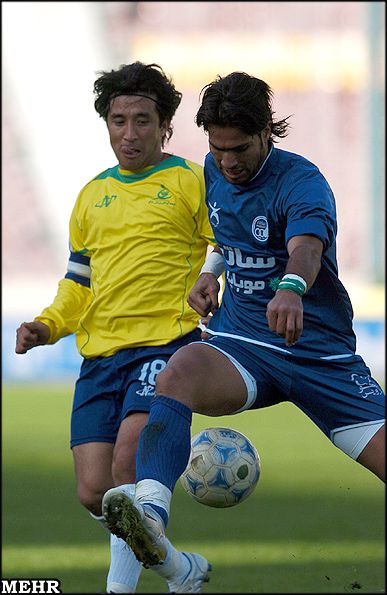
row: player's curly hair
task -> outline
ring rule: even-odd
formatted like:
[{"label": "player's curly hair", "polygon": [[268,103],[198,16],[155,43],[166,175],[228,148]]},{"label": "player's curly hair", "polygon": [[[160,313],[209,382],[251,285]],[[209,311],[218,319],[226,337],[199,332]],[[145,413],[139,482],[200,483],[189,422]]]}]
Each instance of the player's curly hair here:
[{"label": "player's curly hair", "polygon": [[[119,70],[101,71],[96,74],[102,75],[95,81],[94,86],[95,101],[94,106],[98,114],[106,121],[112,99],[120,95],[143,94],[151,94],[157,97],[156,108],[159,115],[160,124],[166,120],[170,123],[181,101],[182,93],[176,90],[171,78],[167,76],[161,67],[154,63],[146,65],[138,61],[128,65],[121,65]],[[170,139],[173,133],[173,128],[171,124],[162,140],[162,145]]]},{"label": "player's curly hair", "polygon": [[266,82],[242,72],[234,72],[224,77],[217,76],[215,80],[204,87],[201,92],[202,102],[195,119],[196,124],[207,132],[210,125],[237,128],[249,135],[259,134],[269,122],[272,122],[270,140],[275,143],[275,137],[284,137],[288,134],[287,130],[289,125],[287,121],[290,116],[284,119],[275,121],[273,119],[274,112],[272,108],[273,91]]}]

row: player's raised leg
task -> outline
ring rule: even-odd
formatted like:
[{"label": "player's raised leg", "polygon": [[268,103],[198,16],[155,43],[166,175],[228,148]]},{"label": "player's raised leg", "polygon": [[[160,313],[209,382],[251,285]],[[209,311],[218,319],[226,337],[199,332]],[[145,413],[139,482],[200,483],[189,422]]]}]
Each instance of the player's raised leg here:
[{"label": "player's raised leg", "polygon": [[[248,397],[245,382],[235,366],[223,353],[203,343],[194,343],[179,349],[170,359],[166,367],[158,374],[156,382],[156,396],[152,401],[148,423],[141,434],[136,459],[137,472],[136,487],[136,499],[128,502],[124,521],[120,519],[121,526],[111,530],[125,539],[141,561],[149,566],[162,562],[165,558],[167,549],[165,543],[165,529],[168,523],[170,504],[175,484],[186,467],[190,452],[190,432],[192,417],[192,411],[213,416],[232,413],[243,407]],[[104,505],[108,504],[105,494]]]},{"label": "player's raised leg", "polygon": [[[104,495],[103,510],[106,524],[120,542],[126,541],[127,547],[134,550],[137,558],[146,567],[151,567],[158,574],[167,580],[169,591],[174,592],[199,592],[203,582],[207,581],[209,577],[208,573],[211,568],[207,561],[201,555],[181,552],[172,546],[168,539],[155,537],[158,544],[152,543],[143,527],[142,509],[133,508],[131,499],[134,495],[134,485],[121,485],[118,479],[128,477],[127,458],[133,450],[128,448],[129,441],[142,428],[143,422],[147,418],[139,419],[140,423],[133,429],[133,418],[140,417],[141,414],[130,414],[121,424],[114,452],[113,473],[115,484],[119,486],[110,490]],[[153,510],[146,510],[146,525],[152,524],[153,532],[163,532],[165,523],[161,523],[161,528],[155,523],[157,516]],[[129,526],[135,534],[136,539],[129,540]],[[155,557],[149,554],[150,549],[155,552]],[[137,512],[139,512],[141,523],[137,517]],[[137,546],[140,540],[141,547]],[[163,564],[158,564],[161,559]]]}]

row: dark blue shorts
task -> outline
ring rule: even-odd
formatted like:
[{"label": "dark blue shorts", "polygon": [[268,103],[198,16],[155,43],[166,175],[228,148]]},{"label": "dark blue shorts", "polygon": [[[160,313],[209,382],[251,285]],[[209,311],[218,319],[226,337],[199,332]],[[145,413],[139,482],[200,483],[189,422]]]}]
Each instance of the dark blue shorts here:
[{"label": "dark blue shorts", "polygon": [[248,401],[242,410],[264,408],[285,401],[292,402],[299,408],[331,439],[334,431],[340,428],[384,420],[385,416],[385,396],[379,384],[372,378],[370,370],[359,355],[332,360],[326,359],[298,357],[288,355],[250,343],[219,336],[213,336],[206,342],[235,359],[251,376],[245,379],[246,385],[250,389]]},{"label": "dark blue shorts", "polygon": [[79,378],[76,383],[71,420],[71,447],[88,442],[106,442],[115,443],[119,428],[122,421],[129,413],[134,411],[149,412],[151,400],[155,393],[155,380],[157,373],[161,371],[172,354],[180,347],[194,341],[200,340],[201,332],[198,328],[194,331],[166,345],[158,346],[123,349],[108,357],[98,357],[94,359],[85,359],[82,364]]}]

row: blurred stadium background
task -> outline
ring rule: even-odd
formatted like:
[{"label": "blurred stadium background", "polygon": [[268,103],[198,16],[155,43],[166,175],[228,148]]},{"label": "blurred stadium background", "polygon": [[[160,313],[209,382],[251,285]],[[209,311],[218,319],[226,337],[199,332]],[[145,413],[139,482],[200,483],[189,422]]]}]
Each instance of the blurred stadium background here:
[{"label": "blurred stadium background", "polygon": [[15,331],[21,321],[30,320],[51,302],[66,269],[68,254],[68,220],[79,190],[97,173],[115,164],[105,125],[93,108],[93,84],[99,70],[111,70],[136,60],[159,63],[172,77],[184,97],[174,121],[175,131],[168,150],[201,163],[208,149],[206,136],[194,124],[201,88],[215,77],[239,69],[266,80],[274,90],[274,108],[278,119],[292,114],[290,135],[277,146],[303,155],[315,163],[328,180],[336,196],[339,223],[338,256],[340,275],[350,294],[354,306],[358,348],[379,382],[385,380],[385,258],[385,176],[385,108],[385,2],[2,2],[2,10],[2,296],[3,316],[2,367],[3,381],[20,381],[76,379],[80,362],[72,336],[52,346],[34,350],[21,358],[14,353]]}]

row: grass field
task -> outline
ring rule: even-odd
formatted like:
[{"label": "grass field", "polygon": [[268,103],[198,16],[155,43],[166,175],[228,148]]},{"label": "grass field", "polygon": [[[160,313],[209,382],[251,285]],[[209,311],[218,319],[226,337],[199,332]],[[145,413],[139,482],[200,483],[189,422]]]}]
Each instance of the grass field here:
[{"label": "grass field", "polygon": [[[208,508],[187,497],[179,482],[174,493],[168,536],[178,549],[203,553],[213,565],[210,583],[203,586],[202,593],[385,593],[385,493],[383,484],[369,472],[337,450],[303,414],[290,404],[282,404],[272,408],[231,417],[216,418],[194,417],[193,432],[214,425],[225,425],[241,431],[255,443],[261,458],[261,476],[254,494],[238,506],[228,509]],[[110,559],[108,536],[77,501],[72,456],[69,447],[69,424],[73,389],[71,385],[55,386],[43,385],[3,385],[2,434],[2,578],[55,578],[60,580],[62,593],[102,593],[106,588],[106,576]],[[166,593],[166,583],[151,570],[143,570],[136,592],[143,593]]]}]

